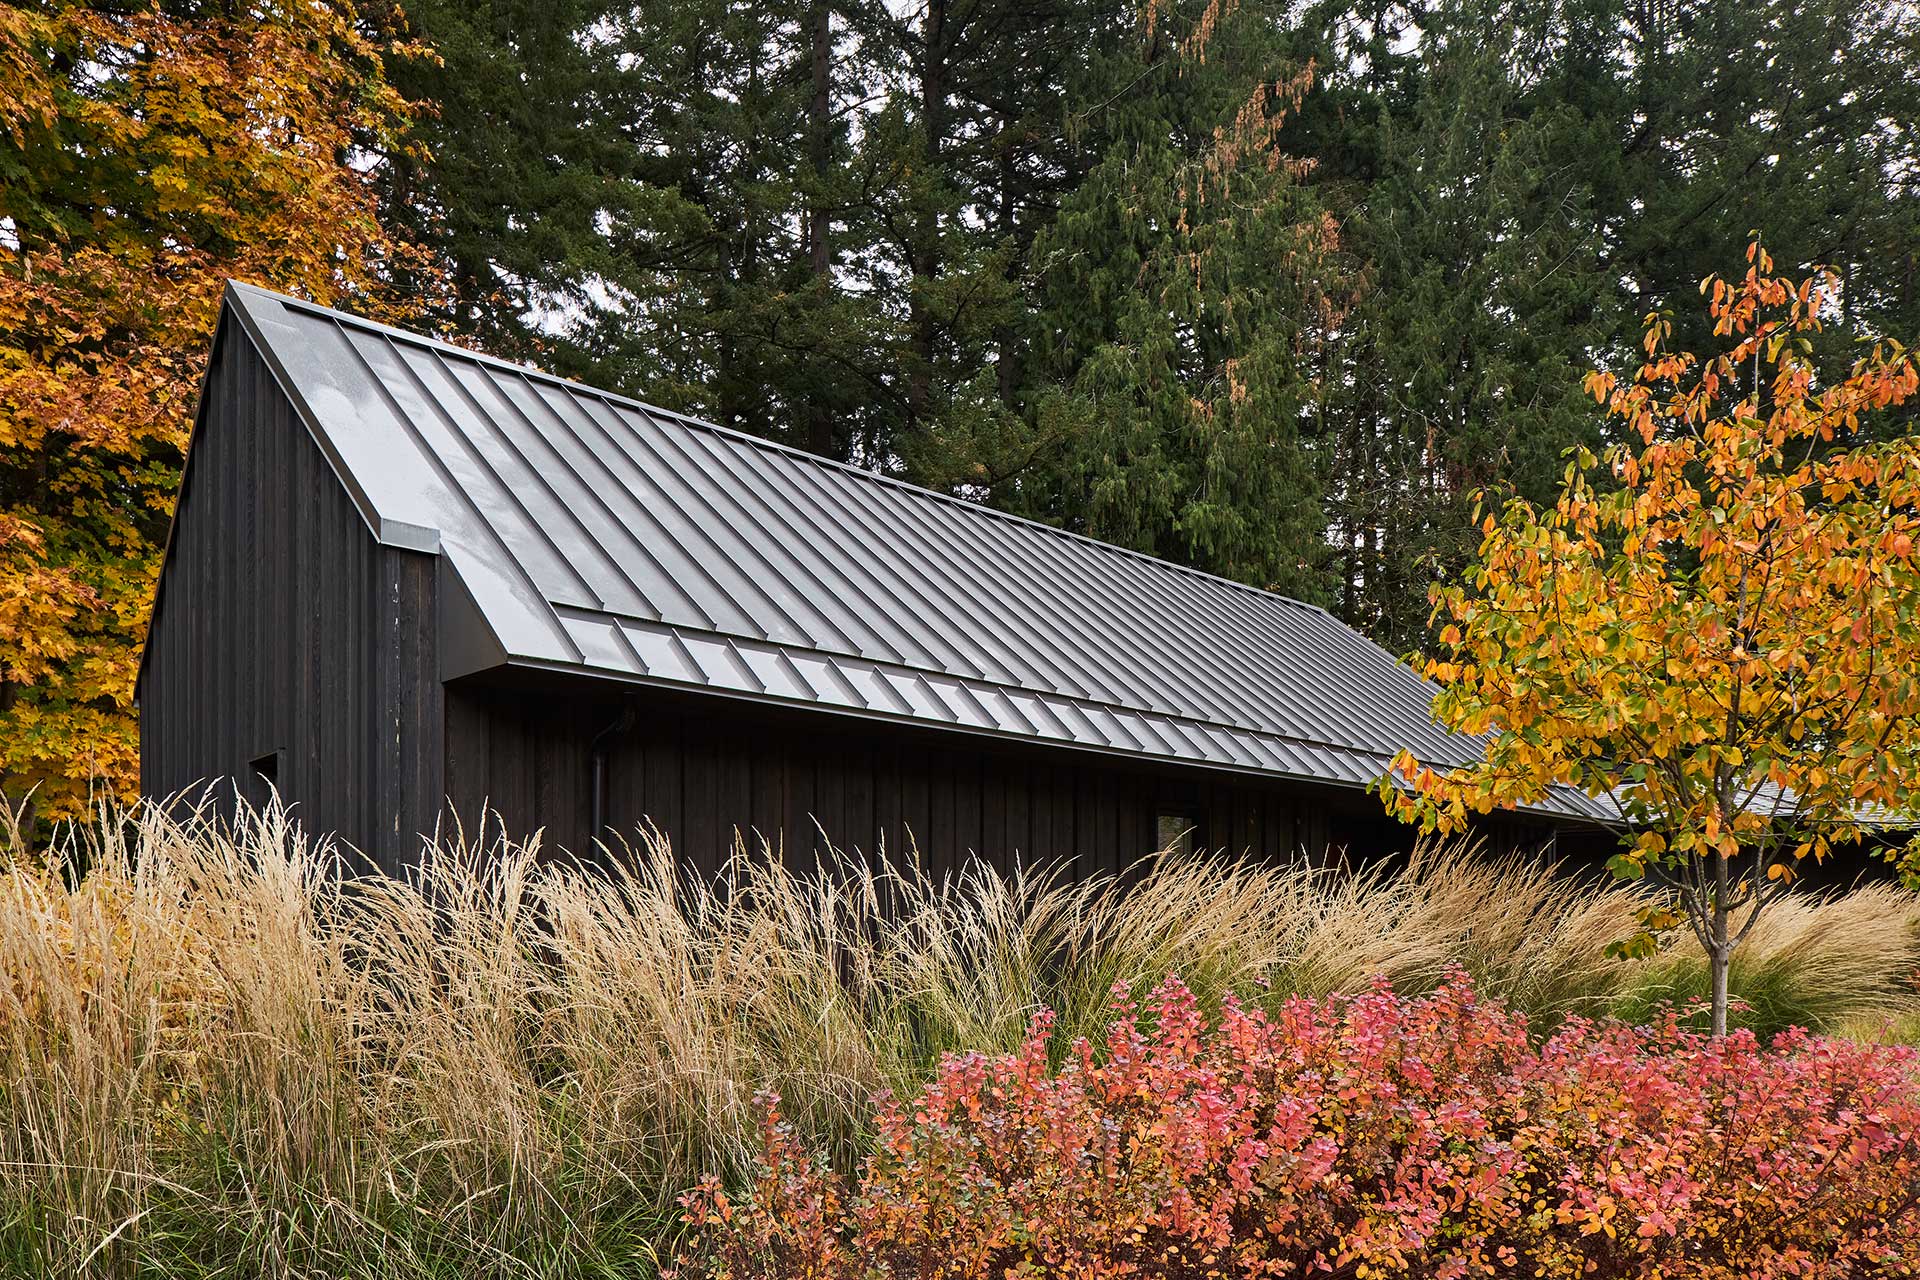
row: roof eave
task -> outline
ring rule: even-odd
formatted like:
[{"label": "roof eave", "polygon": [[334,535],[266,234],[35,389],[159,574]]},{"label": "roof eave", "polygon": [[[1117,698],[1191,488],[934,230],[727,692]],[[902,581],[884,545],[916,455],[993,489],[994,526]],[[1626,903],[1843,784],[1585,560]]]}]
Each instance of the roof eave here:
[{"label": "roof eave", "polygon": [[[609,668],[585,668],[578,663],[506,654],[501,661],[473,667],[445,679],[509,670],[565,675],[699,697],[710,697],[736,704],[778,708],[799,713],[960,735],[970,738],[1154,765],[1170,765],[1245,778],[1285,782],[1366,794],[1368,785],[1323,775],[1251,767],[1186,756],[1160,755],[1094,743],[1017,734],[964,724],[937,722],[911,715],[818,702],[809,702],[738,689],[666,680]],[[1606,829],[1605,821],[1561,807],[1530,805],[1503,811],[1566,825]]]},{"label": "roof eave", "polygon": [[442,683],[506,666],[510,661],[505,645],[489,623],[450,557],[443,555],[438,558],[435,594],[437,660]]}]

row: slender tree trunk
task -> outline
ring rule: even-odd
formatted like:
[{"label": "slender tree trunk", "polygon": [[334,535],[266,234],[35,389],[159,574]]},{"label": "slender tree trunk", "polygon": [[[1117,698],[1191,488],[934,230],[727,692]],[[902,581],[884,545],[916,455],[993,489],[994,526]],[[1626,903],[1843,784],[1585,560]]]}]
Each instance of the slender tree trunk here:
[{"label": "slender tree trunk", "polygon": [[1716,1040],[1727,1034],[1731,948],[1729,937],[1729,916],[1727,898],[1731,887],[1728,859],[1718,854],[1712,854],[1715,860],[1711,928],[1712,945],[1708,948],[1712,983],[1711,1010],[1711,1033]]},{"label": "slender tree trunk", "polygon": [[[1003,243],[1012,243],[1016,236],[1016,184],[1018,177],[1014,147],[1014,122],[1003,113],[999,119],[1000,139],[997,151],[999,191],[997,232]],[[1015,334],[1011,323],[1001,323],[995,329],[997,393],[1002,404],[1010,410],[1015,408],[1019,376]],[[1009,279],[1017,279],[1021,255],[1010,256],[1008,268]]]},{"label": "slender tree trunk", "polygon": [[1730,953],[1722,946],[1717,946],[1710,954],[1712,985],[1711,1026],[1712,1034],[1716,1039],[1727,1035],[1729,995]]},{"label": "slender tree trunk", "polygon": [[[750,421],[750,413],[765,406],[764,347],[754,340],[754,329],[762,322],[757,315],[748,323],[741,314],[760,303],[760,213],[757,201],[749,200],[743,214],[736,251],[723,278],[716,282],[718,319],[723,327],[719,347],[715,393],[718,424],[735,429],[765,429],[765,424]],[[748,134],[748,159],[742,170],[742,189],[752,192],[763,175],[760,171],[761,139]],[[747,66],[745,91],[748,101],[758,101],[761,64],[757,56]]]},{"label": "slender tree trunk", "polygon": [[[831,93],[832,7],[828,0],[814,0],[811,15],[811,56],[812,96],[809,113],[809,134],[813,187],[807,219],[807,246],[810,274],[823,304],[832,286],[826,186],[831,154]],[[832,417],[820,387],[814,387],[807,410],[807,447],[815,454],[833,456]]]},{"label": "slender tree trunk", "polygon": [[939,201],[946,98],[945,73],[945,28],[947,0],[929,0],[923,30],[924,51],[919,84],[924,173],[920,176],[919,204],[912,233],[911,334],[913,364],[908,377],[908,413],[911,424],[917,428],[929,411],[936,324],[925,286],[930,285],[940,271]]}]

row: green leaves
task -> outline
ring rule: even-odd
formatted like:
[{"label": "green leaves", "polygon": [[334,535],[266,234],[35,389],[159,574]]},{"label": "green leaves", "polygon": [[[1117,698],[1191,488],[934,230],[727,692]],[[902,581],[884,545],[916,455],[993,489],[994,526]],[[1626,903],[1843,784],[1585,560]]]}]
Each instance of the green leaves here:
[{"label": "green leaves", "polygon": [[1639,858],[1623,853],[1614,855],[1607,861],[1607,868],[1618,879],[1630,881],[1640,879],[1645,875],[1646,869],[1644,862]]},{"label": "green leaves", "polygon": [[1647,959],[1659,953],[1659,945],[1656,936],[1648,931],[1642,930],[1626,938],[1610,943],[1605,947],[1605,953],[1608,958],[1620,960]]}]

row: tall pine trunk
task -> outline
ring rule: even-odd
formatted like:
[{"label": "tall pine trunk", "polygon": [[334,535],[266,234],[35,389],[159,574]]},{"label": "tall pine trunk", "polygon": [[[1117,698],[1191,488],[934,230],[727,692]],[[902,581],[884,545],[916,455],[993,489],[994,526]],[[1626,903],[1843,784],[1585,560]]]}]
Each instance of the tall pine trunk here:
[{"label": "tall pine trunk", "polygon": [[940,272],[939,193],[946,108],[946,0],[929,0],[923,30],[923,56],[919,87],[924,171],[920,181],[919,204],[912,228],[910,322],[913,365],[908,380],[908,415],[911,425],[918,428],[928,413],[931,391],[936,322],[926,289]]},{"label": "tall pine trunk", "polygon": [[[1003,242],[1012,243],[1017,235],[1015,186],[1018,177],[1014,151],[1014,122],[1004,114],[999,119],[1000,140],[997,148],[998,208],[998,235]],[[1018,359],[1015,348],[1016,338],[1012,324],[1002,323],[995,327],[994,336],[996,355],[996,390],[1001,403],[1011,410],[1017,405]],[[1017,280],[1019,257],[1014,257],[1008,265],[1009,278]]]},{"label": "tall pine trunk", "polygon": [[[829,244],[826,184],[831,155],[831,90],[832,8],[828,0],[814,0],[810,17],[812,94],[808,124],[813,187],[807,217],[807,247],[810,275],[823,305],[831,288],[831,262]],[[807,448],[820,456],[833,455],[832,416],[817,387],[807,408]]]}]

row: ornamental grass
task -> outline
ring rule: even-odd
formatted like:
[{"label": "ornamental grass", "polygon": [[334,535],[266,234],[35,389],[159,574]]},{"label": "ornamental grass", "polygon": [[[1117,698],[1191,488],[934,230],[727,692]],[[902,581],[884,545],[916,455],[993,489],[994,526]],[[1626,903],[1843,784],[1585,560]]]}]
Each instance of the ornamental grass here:
[{"label": "ornamental grass", "polygon": [[[1076,1038],[1103,1043],[1116,984],[1146,992],[1177,972],[1206,1019],[1232,1007],[1279,1016],[1289,998],[1387,990],[1418,997],[1465,976],[1541,1038],[1574,1019],[1659,1019],[1663,1000],[1684,1007],[1697,985],[1684,943],[1646,961],[1608,960],[1605,945],[1632,929],[1631,893],[1448,847],[1354,874],[1191,857],[1154,857],[1120,883],[1045,861],[1007,871],[978,863],[945,880],[921,871],[912,849],[790,868],[764,850],[741,850],[717,880],[691,883],[658,833],[642,832],[601,870],[492,830],[448,833],[404,880],[360,874],[355,855],[309,838],[277,807],[217,822],[209,808],[141,806],[66,832],[49,852],[0,838],[0,1274],[31,1276],[649,1276],[681,1246],[681,1196],[708,1174],[743,1187],[765,1152],[759,1096],[776,1092],[792,1141],[849,1175],[873,1152],[876,1095],[913,1098],[957,1055],[1026,1052],[1036,1012],[1050,1010],[1049,1071],[1063,1065]],[[1874,1040],[1917,1025],[1920,908],[1908,894],[1874,889],[1800,903],[1757,940],[1735,980],[1763,1037],[1789,1020]]]}]

